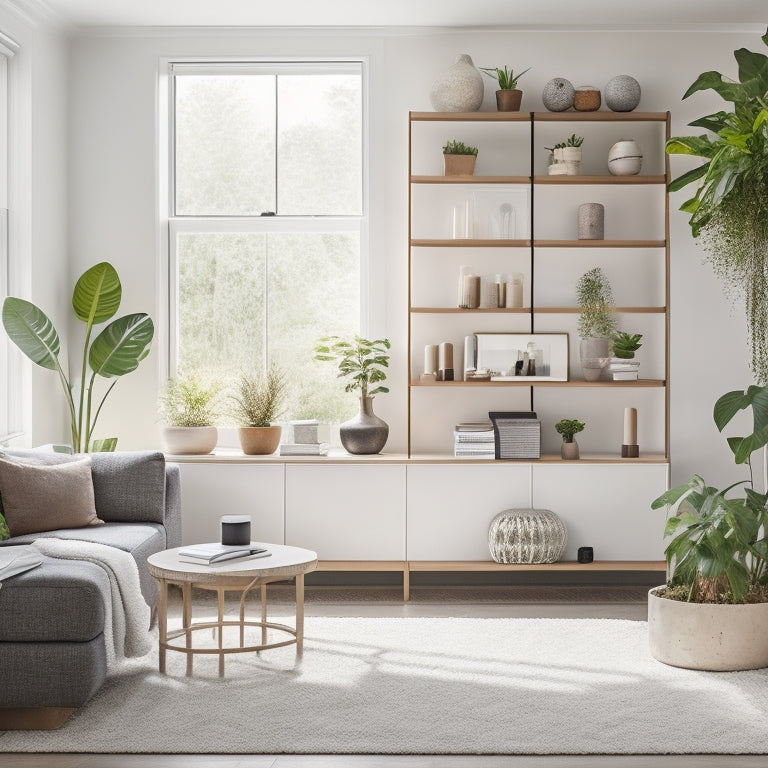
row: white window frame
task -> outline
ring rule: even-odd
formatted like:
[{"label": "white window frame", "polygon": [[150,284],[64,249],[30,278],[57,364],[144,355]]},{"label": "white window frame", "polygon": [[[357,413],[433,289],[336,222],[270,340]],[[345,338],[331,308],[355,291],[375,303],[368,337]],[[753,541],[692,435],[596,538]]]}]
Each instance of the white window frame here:
[{"label": "white window frame", "polygon": [[[11,110],[15,72],[12,60],[19,49],[14,41],[0,33],[0,304],[12,291],[12,286],[19,281],[15,277],[18,256],[11,244],[9,229],[9,215],[10,201],[15,198],[11,162],[15,131],[12,122],[14,115]],[[0,342],[0,373],[2,377],[0,403],[0,446],[13,438],[22,436],[24,419],[23,377],[24,373],[20,355],[11,352],[11,343],[3,330]]]},{"label": "white window frame", "polygon": [[[160,372],[161,383],[177,373],[178,339],[177,307],[178,283],[178,235],[188,233],[247,233],[262,234],[292,232],[350,232],[359,235],[360,251],[360,334],[366,335],[370,310],[369,303],[369,210],[370,170],[368,93],[369,85],[369,64],[367,56],[355,57],[312,58],[256,57],[252,58],[178,59],[164,59],[160,61],[158,140],[159,153],[158,164],[160,215],[159,251],[162,255],[158,262],[161,271],[158,282],[160,288],[158,325],[167,346]],[[173,75],[177,73],[204,74],[214,72],[221,74],[238,74],[253,70],[253,65],[268,65],[272,73],[295,73],[297,64],[311,66],[315,72],[325,66],[328,72],[343,71],[344,65],[355,64],[360,65],[362,92],[361,115],[362,147],[362,204],[359,216],[206,216],[175,215],[174,157],[175,153],[173,124],[175,95]]]}]

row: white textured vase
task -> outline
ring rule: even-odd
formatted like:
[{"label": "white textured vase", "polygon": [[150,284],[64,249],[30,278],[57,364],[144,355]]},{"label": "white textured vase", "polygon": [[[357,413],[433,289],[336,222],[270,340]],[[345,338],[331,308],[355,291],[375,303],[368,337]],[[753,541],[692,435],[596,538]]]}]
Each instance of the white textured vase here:
[{"label": "white textured vase", "polygon": [[455,63],[451,66],[433,83],[430,93],[430,100],[434,110],[440,112],[464,112],[477,111],[482,104],[484,92],[484,86],[481,74],[475,67],[470,56],[466,54],[461,54],[456,57]]}]

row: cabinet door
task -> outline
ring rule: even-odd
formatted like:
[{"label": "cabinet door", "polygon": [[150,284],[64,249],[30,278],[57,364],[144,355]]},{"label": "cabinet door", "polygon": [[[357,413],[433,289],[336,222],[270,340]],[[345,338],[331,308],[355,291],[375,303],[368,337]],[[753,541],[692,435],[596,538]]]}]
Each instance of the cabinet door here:
[{"label": "cabinet door", "polygon": [[490,560],[488,541],[488,529],[494,516],[505,509],[527,507],[530,503],[530,464],[500,464],[471,465],[467,464],[413,465],[408,467],[408,542],[407,555],[409,560]]},{"label": "cabinet door", "polygon": [[405,465],[374,466],[354,465],[345,466],[333,465],[314,466],[306,465],[287,465],[286,470],[286,544],[303,547],[316,551],[321,560],[405,560]]},{"label": "cabinet door", "polygon": [[564,560],[576,560],[578,547],[593,546],[595,560],[662,560],[664,547],[663,538],[665,510],[650,510],[651,501],[666,491],[668,483],[668,464],[588,465],[577,462],[573,465],[533,465],[533,498],[535,507],[549,509],[561,517],[566,526],[568,539]]},{"label": "cabinet door", "polygon": [[182,539],[184,544],[220,541],[220,516],[231,514],[246,514],[251,516],[252,540],[284,544],[284,465],[259,466],[246,464],[218,464],[202,463],[180,463],[182,506]]}]

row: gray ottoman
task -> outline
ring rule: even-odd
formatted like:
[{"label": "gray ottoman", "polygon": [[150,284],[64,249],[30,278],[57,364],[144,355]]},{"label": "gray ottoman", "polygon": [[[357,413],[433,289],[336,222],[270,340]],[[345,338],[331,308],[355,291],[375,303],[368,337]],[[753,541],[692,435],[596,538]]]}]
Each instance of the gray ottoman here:
[{"label": "gray ottoman", "polygon": [[90,562],[45,558],[41,566],[5,580],[0,589],[0,667],[3,671],[3,683],[0,687],[0,730],[58,727],[78,708],[84,705],[102,685],[106,674],[106,657],[104,637],[105,597],[109,598],[109,580],[103,569]]}]

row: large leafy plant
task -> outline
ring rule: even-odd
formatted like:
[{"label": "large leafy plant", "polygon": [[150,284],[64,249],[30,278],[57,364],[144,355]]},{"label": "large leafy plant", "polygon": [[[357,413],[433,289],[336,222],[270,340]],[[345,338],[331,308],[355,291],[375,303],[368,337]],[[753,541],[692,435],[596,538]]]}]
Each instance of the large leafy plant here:
[{"label": "large leafy plant", "polygon": [[[683,95],[684,100],[698,91],[712,90],[732,105],[732,110],[722,110],[693,121],[689,125],[707,130],[709,134],[671,138],[666,145],[667,153],[697,156],[706,159],[703,164],[673,180],[668,188],[674,192],[694,182],[698,182],[695,195],[681,205],[680,210],[690,214],[690,224],[694,237],[701,235],[714,271],[736,297],[744,293],[751,353],[751,367],[759,383],[768,383],[768,56],[742,48],[733,52],[738,68],[738,81],[730,80],[715,70],[702,73]],[[768,46],[768,32],[760,39]]]},{"label": "large leafy plant", "polygon": [[[59,336],[52,322],[43,311],[31,302],[15,297],[6,297],[2,310],[2,322],[9,337],[33,363],[57,373],[66,398],[70,419],[72,445],[74,452],[108,450],[114,450],[118,439],[92,440],[97,420],[106,399],[120,377],[136,369],[149,352],[154,333],[154,323],[146,313],[134,313],[114,320],[100,330],[95,338],[91,340],[97,326],[108,321],[117,313],[122,297],[122,288],[116,269],[106,261],[89,268],[78,280],[73,291],[72,305],[76,318],[86,324],[79,387],[75,388],[74,381],[67,373],[59,358],[61,344]],[[98,402],[94,402],[96,378],[114,379]]]},{"label": "large leafy plant", "polygon": [[[750,386],[745,392],[733,391],[720,397],[714,407],[714,421],[721,432],[739,411],[752,408],[753,431],[745,437],[729,437],[728,443],[733,453],[735,462],[749,466],[749,478],[721,490],[708,486],[700,476],[694,475],[689,482],[671,489],[651,503],[653,509],[670,506],[665,535],[671,537],[665,551],[668,569],[668,592],[678,591],[684,600],[696,602],[742,602],[763,600],[768,577],[766,570],[768,563],[768,494],[754,491],[751,460],[752,454],[768,444],[768,386]],[[728,495],[737,488],[743,490],[743,496]]]},{"label": "large leafy plant", "polygon": [[321,337],[315,348],[315,359],[321,361],[337,362],[339,371],[338,378],[348,378],[345,391],[350,392],[359,389],[362,397],[389,392],[388,388],[379,384],[387,378],[385,370],[388,366],[389,356],[387,352],[391,346],[389,339],[369,340],[355,335],[352,340],[343,339],[337,336]]}]

